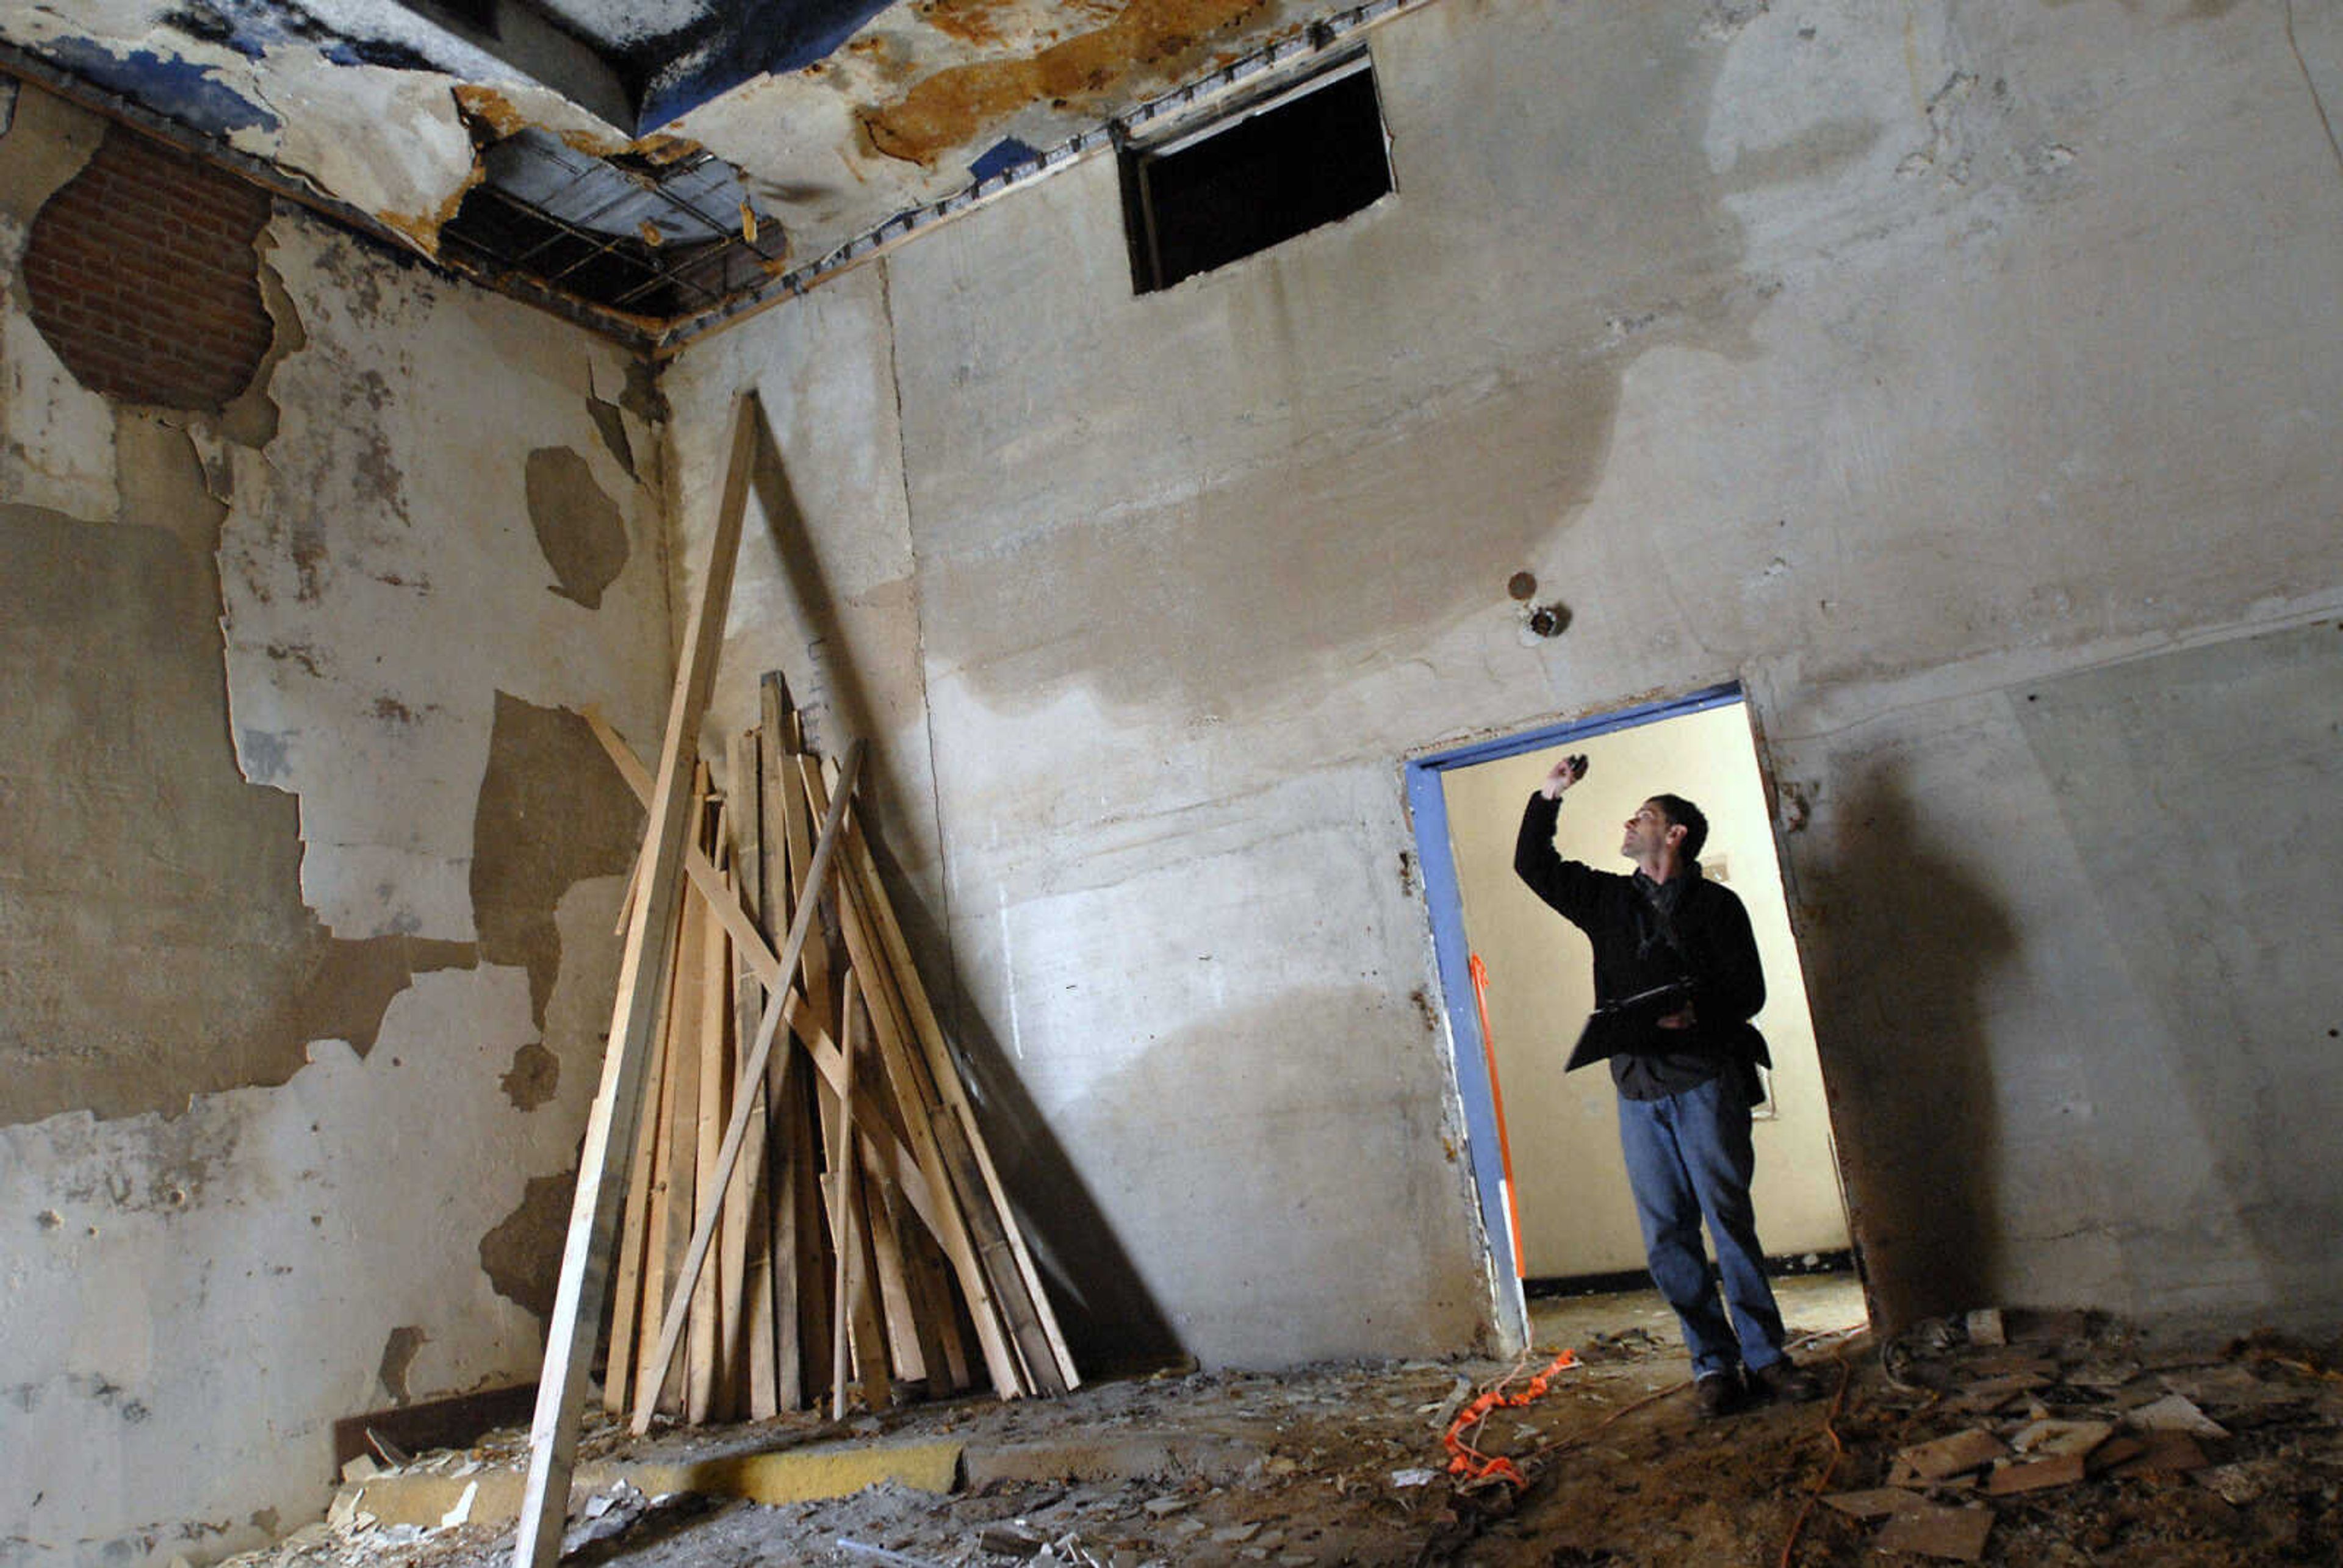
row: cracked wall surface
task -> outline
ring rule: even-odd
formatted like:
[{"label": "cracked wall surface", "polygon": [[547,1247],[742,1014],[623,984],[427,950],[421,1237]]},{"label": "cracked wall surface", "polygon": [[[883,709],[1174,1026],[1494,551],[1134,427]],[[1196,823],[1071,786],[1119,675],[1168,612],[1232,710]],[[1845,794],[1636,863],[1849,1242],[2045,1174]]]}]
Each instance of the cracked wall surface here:
[{"label": "cracked wall surface", "polygon": [[[851,403],[884,377],[898,402],[859,445],[784,444],[815,547],[839,558],[885,554],[828,588],[837,608],[903,574],[920,662],[890,683],[924,703],[940,839],[932,953],[963,985],[960,1026],[1081,1332],[1101,1346],[1165,1337],[1223,1362],[1453,1347],[1490,1321],[1443,1038],[1407,999],[1432,977],[1421,895],[1390,870],[1410,847],[1398,764],[1411,751],[1739,678],[1788,799],[1781,839],[1857,1228],[1889,1319],[1995,1301],[2071,1301],[2133,1312],[2331,1312],[2343,1280],[2323,1248],[2343,1187],[2258,1142],[2255,1107],[2308,1081],[2332,1094],[2331,999],[2145,1029],[2137,996],[2177,939],[2102,913],[2159,862],[2197,867],[2220,831],[2127,779],[2168,721],[2210,790],[2281,824],[2274,852],[2333,864],[2332,835],[2279,807],[2343,768],[2305,645],[2343,608],[2332,448],[2343,366],[2338,160],[2312,87],[2333,77],[2337,25],[2300,9],[1982,5],[1558,7],[1503,2],[1411,13],[1372,34],[1397,191],[1364,212],[1215,273],[1133,299],[1113,163],[1092,159],[905,246],[883,265],[685,352],[669,378],[680,439],[714,444],[723,397],[748,383]],[[2269,905],[2217,879],[2197,887],[2209,925],[2343,965],[2333,914],[2293,884]],[[900,660],[903,631],[840,612],[825,635],[798,601],[761,645],[793,671]],[[2103,678],[2135,699],[2069,767],[2030,712]],[[1528,637],[1505,585],[1523,569],[1573,613],[1564,636]],[[2230,662],[2160,709],[2166,658]],[[712,497],[683,495],[684,551],[705,538]],[[2250,775],[2214,761],[2249,735]]]},{"label": "cracked wall surface", "polygon": [[100,125],[26,87],[0,144],[0,570],[13,586],[0,628],[0,721],[17,743],[0,769],[0,1226],[12,1227],[0,1320],[0,1563],[210,1561],[317,1513],[328,1491],[334,1421],[386,1405],[530,1379],[616,970],[612,927],[641,817],[578,713],[591,702],[636,732],[657,726],[669,664],[656,427],[635,366],[615,349],[278,211],[246,254],[275,331],[251,387],[214,413],[125,403],[80,387],[29,313],[15,265],[35,220],[102,143]]}]

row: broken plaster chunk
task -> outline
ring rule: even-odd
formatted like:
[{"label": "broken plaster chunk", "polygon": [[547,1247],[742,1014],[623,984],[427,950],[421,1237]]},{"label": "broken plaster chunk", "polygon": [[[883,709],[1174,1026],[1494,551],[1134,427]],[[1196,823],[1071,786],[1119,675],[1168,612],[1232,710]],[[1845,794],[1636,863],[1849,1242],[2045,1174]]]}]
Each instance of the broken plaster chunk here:
[{"label": "broken plaster chunk", "polygon": [[465,1523],[468,1521],[479,1490],[478,1480],[468,1481],[458,1502],[438,1520],[440,1528],[448,1528]]},{"label": "broken plaster chunk", "polygon": [[1965,1326],[1970,1343],[1982,1346],[2002,1346],[2007,1343],[2006,1329],[2001,1311],[1996,1307],[1971,1311],[1966,1317]]},{"label": "broken plaster chunk", "polygon": [[1242,1545],[1252,1541],[1261,1531],[1261,1526],[1257,1522],[1222,1527],[1212,1532],[1212,1539],[1216,1544]]},{"label": "broken plaster chunk", "polygon": [[2150,1445],[2140,1437],[2127,1434],[2112,1437],[2087,1455],[2088,1465],[2093,1471],[2105,1473],[2147,1453]]},{"label": "broken plaster chunk", "polygon": [[382,1473],[382,1467],[370,1454],[361,1453],[354,1456],[341,1467],[341,1478],[346,1483],[360,1483]]},{"label": "broken plaster chunk", "polygon": [[2085,1478],[2086,1458],[2078,1452],[2002,1465],[1990,1472],[1985,1491],[1990,1495],[1999,1496],[2078,1483]]},{"label": "broken plaster chunk", "polygon": [[1874,1543],[1877,1553],[1903,1552],[1925,1556],[1960,1561],[1980,1561],[1995,1516],[1991,1510],[1984,1507],[1945,1507],[1930,1504],[1920,1510],[1902,1513],[1891,1517]]},{"label": "broken plaster chunk", "polygon": [[2162,1472],[2183,1473],[2203,1468],[2208,1462],[2194,1437],[2184,1432],[2155,1431],[2148,1432],[2143,1452],[2119,1463],[2112,1463],[2106,1473],[2119,1477]]},{"label": "broken plaster chunk", "polygon": [[1921,1511],[1933,1505],[1917,1493],[1897,1487],[1882,1487],[1824,1496],[1822,1502],[1838,1512],[1864,1520],[1889,1517],[1899,1513]]},{"label": "broken plaster chunk", "polygon": [[2227,1430],[2210,1419],[2186,1395],[2174,1393],[2127,1412],[2123,1419],[2127,1424],[2150,1432],[2178,1432],[2195,1436],[2220,1438],[2229,1436]]},{"label": "broken plaster chunk", "polygon": [[2096,1421],[2075,1421],[2052,1418],[2035,1420],[2010,1438],[2010,1446],[2018,1453],[2039,1457],[2060,1455],[2086,1456],[2114,1433],[2113,1422]]},{"label": "broken plaster chunk", "polygon": [[1437,1473],[1430,1468],[1412,1467],[1393,1472],[1389,1477],[1392,1487],[1403,1489],[1428,1486],[1437,1479]]},{"label": "broken plaster chunk", "polygon": [[1948,1403],[1948,1409],[1988,1412],[2001,1409],[2017,1396],[2046,1386],[2049,1381],[2039,1373],[2020,1372],[1986,1378],[1966,1387]]},{"label": "broken plaster chunk", "polygon": [[1189,1499],[1176,1495],[1163,1495],[1146,1501],[1141,1506],[1146,1513],[1157,1518],[1163,1518],[1185,1510],[1192,1504]]},{"label": "broken plaster chunk", "polygon": [[1039,1536],[1013,1523],[999,1523],[985,1526],[979,1533],[978,1545],[986,1553],[1021,1558],[1034,1557],[1041,1552],[1045,1543]]},{"label": "broken plaster chunk", "polygon": [[2107,1392],[2123,1388],[2139,1375],[2141,1369],[2137,1362],[2102,1361],[2085,1363],[2066,1372],[2063,1381],[2074,1387]]},{"label": "broken plaster chunk", "polygon": [[1906,1448],[1896,1454],[1896,1462],[1925,1481],[1941,1481],[1981,1467],[2007,1454],[2008,1449],[1999,1439],[1980,1429],[1973,1429]]}]

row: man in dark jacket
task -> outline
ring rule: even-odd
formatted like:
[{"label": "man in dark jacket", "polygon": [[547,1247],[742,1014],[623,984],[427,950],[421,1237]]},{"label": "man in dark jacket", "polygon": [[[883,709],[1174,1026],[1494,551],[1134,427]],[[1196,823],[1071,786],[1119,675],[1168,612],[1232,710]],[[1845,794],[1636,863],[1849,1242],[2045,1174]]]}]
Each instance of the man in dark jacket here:
[{"label": "man in dark jacket", "polygon": [[[1725,1414],[1748,1395],[1775,1400],[1813,1398],[1816,1382],[1785,1355],[1782,1320],[1765,1271],[1749,1191],[1754,1167],[1750,1111],[1759,1097],[1758,1066],[1770,1065],[1762,1038],[1749,1021],[1765,1000],[1764,976],[1746,912],[1734,892],[1702,877],[1697,856],[1706,838],[1706,820],[1694,805],[1671,794],[1647,799],[1625,823],[1621,852],[1638,865],[1633,877],[1605,873],[1559,857],[1553,841],[1564,792],[1584,774],[1585,759],[1560,760],[1526,805],[1516,845],[1515,872],[1540,898],[1585,932],[1593,946],[1595,993],[1616,1088],[1622,1145],[1654,1282],[1679,1316],[1704,1415]],[[1704,1215],[1719,1260],[1713,1272],[1701,1237]]]}]

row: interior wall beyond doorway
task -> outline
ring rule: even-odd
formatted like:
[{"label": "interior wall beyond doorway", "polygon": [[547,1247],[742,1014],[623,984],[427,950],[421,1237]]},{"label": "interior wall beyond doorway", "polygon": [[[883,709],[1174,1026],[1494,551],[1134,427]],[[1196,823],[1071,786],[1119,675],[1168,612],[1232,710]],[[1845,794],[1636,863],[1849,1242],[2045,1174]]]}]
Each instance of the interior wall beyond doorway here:
[{"label": "interior wall beyond doorway", "polygon": [[1523,802],[1564,752],[1588,756],[1588,776],[1567,795],[1555,841],[1561,854],[1605,870],[1628,870],[1617,853],[1623,820],[1650,794],[1670,790],[1701,804],[1712,822],[1703,869],[1740,895],[1749,911],[1768,982],[1768,1003],[1756,1020],[1774,1055],[1773,1114],[1757,1121],[1755,1202],[1766,1250],[1776,1256],[1842,1250],[1849,1243],[1812,1027],[1745,711],[1735,702],[1442,774],[1468,939],[1489,971],[1489,1019],[1507,1124],[1527,1277],[1570,1278],[1641,1269],[1644,1257],[1618,1150],[1612,1082],[1603,1070],[1564,1075],[1560,1066],[1594,1000],[1587,941],[1517,879],[1511,867]]}]

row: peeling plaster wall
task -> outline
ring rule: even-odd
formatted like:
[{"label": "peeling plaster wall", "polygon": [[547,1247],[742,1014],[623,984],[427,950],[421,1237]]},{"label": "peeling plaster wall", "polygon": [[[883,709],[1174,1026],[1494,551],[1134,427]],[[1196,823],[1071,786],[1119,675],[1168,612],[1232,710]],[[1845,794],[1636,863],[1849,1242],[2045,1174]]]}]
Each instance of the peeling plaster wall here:
[{"label": "peeling plaster wall", "polygon": [[[2192,883],[2196,919],[2238,955],[2274,941],[2305,951],[2284,1005],[2142,1009],[2182,933],[2109,915],[2156,863],[2203,865],[2224,830],[2149,782],[2167,723],[2196,783],[2272,823],[2272,853],[2330,869],[2343,849],[2287,791],[2337,788],[2334,658],[2297,644],[2343,609],[2334,450],[2343,384],[2343,186],[2317,93],[2337,103],[2338,23],[2309,9],[2178,4],[1560,6],[1497,0],[1427,7],[1373,34],[1398,191],[1363,214],[1161,294],[1131,297],[1114,167],[1095,159],[911,242],[887,262],[686,354],[672,378],[679,425],[712,447],[722,397],[750,381],[844,408],[891,373],[900,415],[788,453],[817,549],[908,556],[944,871],[940,897],[966,1041],[1013,1141],[1047,1150],[1017,1183],[1044,1236],[1110,1237],[1115,1256],[1064,1254],[1071,1318],[1101,1348],[1168,1333],[1210,1362],[1454,1347],[1490,1321],[1445,1051],[1408,994],[1433,980],[1397,772],[1411,749],[1741,678],[1786,793],[1782,841],[1858,1230],[1890,1319],[1990,1301],[2072,1301],[2142,1312],[2332,1313],[2343,1290],[2330,1251],[2343,1179],[2284,1153],[2288,1095],[2330,1100],[2343,932],[2308,884]],[[1575,613],[1564,637],[1528,638],[1504,585],[1524,568]],[[906,631],[868,620],[841,646],[871,669],[900,662]],[[2063,691],[2098,744],[2077,751],[2026,715]],[[2176,706],[2152,697],[2198,658],[2230,662]],[[2210,995],[2252,999],[2258,972],[2214,967]],[[2131,845],[2134,876],[2099,874],[2112,843]],[[679,511],[686,539],[705,538],[705,502]],[[2133,705],[2093,709],[2101,681]]]},{"label": "peeling plaster wall", "polygon": [[332,1422],[395,1402],[530,1380],[540,1354],[548,1233],[558,1239],[611,1001],[617,910],[640,816],[576,710],[596,701],[633,735],[656,729],[670,669],[658,429],[620,353],[516,306],[432,278],[293,214],[272,218],[254,256],[277,340],[252,388],[217,415],[121,405],[78,388],[28,317],[17,262],[33,217],[96,147],[102,126],[27,87],[0,145],[0,538],[9,579],[0,708],[15,746],[0,770],[8,864],[0,868],[0,1231],[1,1563],[207,1561],[317,1517],[330,1492]]}]

